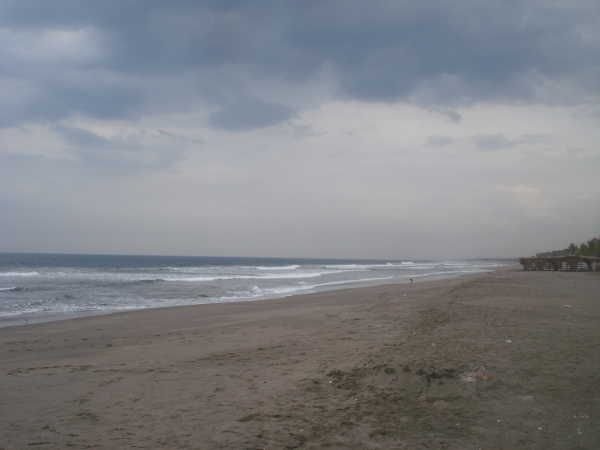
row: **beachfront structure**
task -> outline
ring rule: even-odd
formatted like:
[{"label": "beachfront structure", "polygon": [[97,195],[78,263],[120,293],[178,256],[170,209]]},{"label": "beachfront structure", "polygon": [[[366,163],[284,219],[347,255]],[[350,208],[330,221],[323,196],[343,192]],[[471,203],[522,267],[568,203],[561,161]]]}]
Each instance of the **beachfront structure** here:
[{"label": "beachfront structure", "polygon": [[519,261],[525,271],[540,271],[544,270],[557,271],[600,271],[600,257],[582,256],[568,255],[570,256],[540,257],[536,257],[520,258]]}]

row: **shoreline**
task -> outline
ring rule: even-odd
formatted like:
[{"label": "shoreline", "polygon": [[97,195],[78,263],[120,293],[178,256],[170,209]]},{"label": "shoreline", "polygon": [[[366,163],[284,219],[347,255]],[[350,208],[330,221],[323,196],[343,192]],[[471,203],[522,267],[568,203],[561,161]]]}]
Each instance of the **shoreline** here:
[{"label": "shoreline", "polygon": [[392,284],[347,289],[258,301],[151,309],[0,329],[0,377],[5,393],[0,398],[2,450],[36,447],[45,449],[80,448],[152,448],[210,449],[307,448],[362,449],[366,448],[527,449],[595,448],[600,439],[599,349],[596,343],[600,341],[600,277],[593,273],[526,272],[508,269],[483,274],[411,284]]},{"label": "shoreline", "polygon": [[[117,315],[142,312],[150,310],[162,310],[174,308],[178,308],[199,307],[209,305],[218,305],[279,300],[320,294],[330,292],[334,292],[370,288],[380,286],[409,284],[408,275],[406,280],[394,280],[387,282],[358,286],[347,286],[353,283],[348,281],[347,285],[343,285],[339,288],[335,288],[313,291],[315,292],[297,293],[260,298],[252,297],[244,298],[240,298],[230,301],[182,304],[168,306],[148,307],[135,308],[102,312],[93,311],[89,312],[74,313],[65,317],[60,317],[49,319],[45,318],[35,319],[19,319],[26,323],[14,323],[7,325],[2,325],[0,319],[0,330],[34,326],[66,321],[91,319],[96,317]],[[447,276],[440,275],[426,276],[412,276],[422,283],[426,283],[475,276],[498,271],[515,269],[519,265],[508,265],[496,269],[464,274],[454,274]]]}]

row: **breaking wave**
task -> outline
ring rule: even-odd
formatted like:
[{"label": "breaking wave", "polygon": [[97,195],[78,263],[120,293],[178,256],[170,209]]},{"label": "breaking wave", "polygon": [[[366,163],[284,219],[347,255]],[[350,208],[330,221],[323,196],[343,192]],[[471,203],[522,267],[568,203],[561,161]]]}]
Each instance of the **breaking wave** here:
[{"label": "breaking wave", "polygon": [[300,268],[300,265],[286,265],[284,266],[256,266],[257,271],[258,270],[265,270],[263,271],[269,270],[273,270],[277,271],[282,270],[296,270]]},{"label": "breaking wave", "polygon": [[2,287],[1,289],[0,287],[0,292],[19,292],[24,290],[24,288],[22,287]]},{"label": "breaking wave", "polygon": [[9,272],[0,272],[0,277],[23,277],[40,276],[39,272],[32,271],[22,272],[15,271],[11,271]]},{"label": "breaking wave", "polygon": [[312,284],[303,284],[292,286],[282,286],[270,288],[260,288],[259,286],[255,286],[249,291],[244,291],[233,293],[232,295],[220,297],[219,300],[224,301],[233,301],[237,300],[257,298],[261,297],[265,298],[270,297],[288,296],[302,292],[311,291],[330,286],[338,286],[349,285],[359,283],[367,283],[377,281],[389,280],[395,278],[392,276],[387,276],[385,277],[375,277],[347,280],[334,281]]},{"label": "breaking wave", "polygon": [[288,279],[300,279],[315,278],[334,273],[330,271],[319,271],[321,272],[279,273],[275,274],[253,275],[225,275],[203,276],[175,277],[171,277],[165,278],[165,281],[196,282],[203,282],[223,280],[265,280]]}]

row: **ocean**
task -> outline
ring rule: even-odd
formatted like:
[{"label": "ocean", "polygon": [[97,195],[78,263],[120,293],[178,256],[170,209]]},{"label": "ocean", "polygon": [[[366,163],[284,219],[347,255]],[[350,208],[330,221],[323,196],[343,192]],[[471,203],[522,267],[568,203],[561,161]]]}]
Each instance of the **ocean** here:
[{"label": "ocean", "polygon": [[425,261],[409,260],[386,261],[378,260],[300,259],[273,258],[142,256],[111,255],[37,254],[0,254],[0,327],[139,309],[201,304],[257,300],[337,289],[407,281],[410,277],[416,281],[435,278],[447,278],[493,270],[509,262],[500,260]]}]

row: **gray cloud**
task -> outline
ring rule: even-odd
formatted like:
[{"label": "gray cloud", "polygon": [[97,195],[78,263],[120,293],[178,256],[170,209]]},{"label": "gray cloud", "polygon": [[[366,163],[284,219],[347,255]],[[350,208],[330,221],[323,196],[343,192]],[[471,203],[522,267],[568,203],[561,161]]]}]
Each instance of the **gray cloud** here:
[{"label": "gray cloud", "polygon": [[524,134],[513,138],[509,138],[499,132],[495,134],[484,134],[471,137],[470,140],[480,151],[493,151],[513,148],[522,145],[536,145],[550,142],[550,136],[543,134]]},{"label": "gray cloud", "polygon": [[442,147],[447,146],[453,144],[456,140],[456,139],[448,136],[444,136],[434,135],[433,136],[429,136],[427,139],[426,144],[427,145],[435,147]]},{"label": "gray cloud", "polygon": [[110,147],[111,141],[92,132],[79,128],[63,126],[59,125],[54,128],[63,138],[66,143],[76,146],[78,148],[101,148]]},{"label": "gray cloud", "polygon": [[494,151],[498,150],[511,148],[517,145],[517,142],[508,138],[502,134],[488,134],[486,135],[480,135],[472,137],[472,141],[477,148],[482,151]]},{"label": "gray cloud", "polygon": [[170,138],[174,143],[183,144],[201,145],[206,144],[204,140],[200,138],[193,138],[176,133],[168,131],[161,129],[157,129],[156,132],[161,135]]},{"label": "gray cloud", "polygon": [[[599,3],[578,0],[565,5],[533,0],[494,1],[483,4],[469,0],[414,4],[382,1],[371,2],[367,11],[360,1],[338,1],[281,3],[272,1],[126,1],[108,0],[101,2],[11,0],[0,6],[0,26],[37,33],[46,30],[93,30],[94,45],[101,43],[102,52],[85,55],[89,39],[81,42],[75,62],[52,60],[52,52],[34,68],[19,70],[16,57],[7,51],[0,66],[29,80],[42,91],[52,93],[34,99],[13,121],[51,120],[77,113],[103,118],[142,113],[143,98],[153,97],[152,89],[142,92],[134,88],[136,77],[152,78],[183,73],[196,74],[201,85],[181,87],[176,83],[163,87],[174,92],[188,88],[188,96],[217,90],[239,95],[252,90],[252,79],[270,79],[293,84],[303,82],[328,66],[338,81],[342,96],[366,100],[391,101],[406,99],[436,107],[456,123],[461,117],[443,106],[487,99],[517,98],[538,101],[553,93],[540,93],[539,85],[547,81],[577,84],[582,96],[598,91],[600,66]],[[232,131],[267,125],[288,119],[295,105],[264,98],[257,100],[258,118],[249,117],[245,109],[226,101],[215,106],[222,109],[212,116],[211,124]],[[206,85],[205,71],[218,70],[226,74],[247,73],[250,77],[225,76]],[[54,79],[57,70],[68,74],[75,66],[84,71],[80,80]],[[85,84],[86,74],[95,80]],[[7,111],[0,112],[6,123]]]},{"label": "gray cloud", "polygon": [[210,124],[215,127],[231,131],[242,131],[252,129],[265,127],[290,119],[293,114],[293,110],[283,105],[267,102],[254,98],[240,98],[229,104],[225,105],[218,111],[212,114],[209,119]]},{"label": "gray cloud", "polygon": [[115,174],[125,174],[142,170],[152,170],[169,168],[183,157],[182,138],[176,135],[160,130],[152,132],[143,131],[124,135],[113,136],[108,138],[84,129],[59,125],[54,128],[55,132],[59,135],[71,150],[85,166]]},{"label": "gray cloud", "polygon": [[501,133],[494,133],[492,134],[482,134],[471,136],[467,138],[456,138],[444,135],[431,135],[425,141],[425,145],[433,147],[443,147],[458,143],[464,143],[474,145],[479,151],[493,151],[513,148],[522,145],[537,145],[547,143],[551,141],[551,136],[544,134],[524,134],[513,138],[509,138]]},{"label": "gray cloud", "polygon": [[450,121],[454,123],[460,123],[462,119],[462,115],[458,112],[454,110],[448,109],[432,109],[432,111],[436,112],[442,115],[448,119]]},{"label": "gray cloud", "polygon": [[[273,0],[102,0],[0,0],[0,210],[9,222],[0,235],[0,249],[120,251],[214,254],[403,257],[514,255],[555,239],[584,240],[597,231],[600,214],[599,192],[593,188],[598,172],[598,94],[600,90],[600,3],[596,0],[553,1],[541,0],[448,0],[413,2],[335,0],[284,2]],[[418,151],[421,143],[438,151]]]},{"label": "gray cloud", "polygon": [[142,95],[136,88],[124,86],[106,84],[101,81],[88,80],[80,82],[69,82],[65,81],[53,82],[43,81],[36,85],[34,90],[20,95],[16,94],[12,104],[0,105],[0,128],[12,126],[28,122],[51,122],[79,114],[100,119],[133,118],[141,114]]}]

